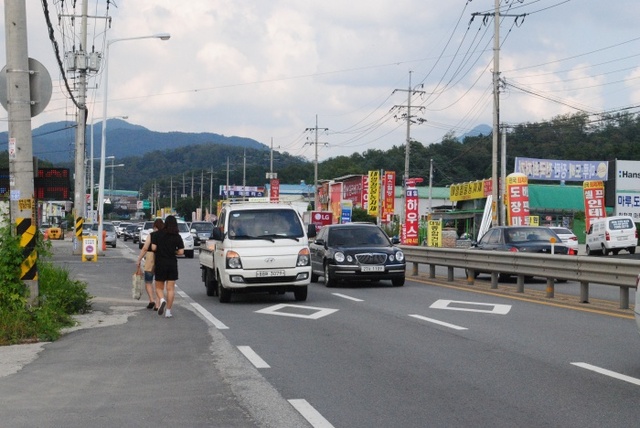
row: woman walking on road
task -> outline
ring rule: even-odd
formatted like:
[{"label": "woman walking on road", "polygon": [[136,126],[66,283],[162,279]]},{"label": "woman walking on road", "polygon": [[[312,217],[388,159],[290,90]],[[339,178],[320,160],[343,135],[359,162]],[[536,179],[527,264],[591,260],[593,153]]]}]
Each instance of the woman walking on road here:
[{"label": "woman walking on road", "polygon": [[154,270],[155,260],[154,253],[151,248],[152,236],[164,227],[164,223],[162,219],[156,219],[153,224],[153,231],[148,236],[137,260],[137,266],[139,269],[143,258],[144,258],[144,265],[143,269],[144,273],[145,288],[149,297],[149,304],[147,305],[147,309],[152,309],[157,310],[159,303],[156,297],[156,293],[154,289]]},{"label": "woman walking on road", "polygon": [[[176,256],[184,254],[184,244],[178,230],[177,219],[171,215],[165,219],[165,227],[157,233],[151,243],[155,256],[155,275],[157,299],[159,303],[158,311],[158,315],[162,316],[164,314],[166,318],[172,317],[171,309],[173,304],[175,291],[175,283],[178,278],[178,265]],[[167,297],[165,301],[164,294],[165,286]]]}]

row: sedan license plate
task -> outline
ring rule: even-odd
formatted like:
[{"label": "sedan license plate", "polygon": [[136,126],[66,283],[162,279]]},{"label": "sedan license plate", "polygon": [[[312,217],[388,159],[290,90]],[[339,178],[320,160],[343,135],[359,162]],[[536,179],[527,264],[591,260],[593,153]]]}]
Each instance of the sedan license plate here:
[{"label": "sedan license plate", "polygon": [[377,265],[375,266],[361,266],[361,271],[364,272],[384,272],[385,268],[383,265]]},{"label": "sedan license plate", "polygon": [[276,277],[285,276],[285,271],[283,270],[272,270],[264,271],[266,270],[261,270],[256,272],[256,276],[259,277]]}]

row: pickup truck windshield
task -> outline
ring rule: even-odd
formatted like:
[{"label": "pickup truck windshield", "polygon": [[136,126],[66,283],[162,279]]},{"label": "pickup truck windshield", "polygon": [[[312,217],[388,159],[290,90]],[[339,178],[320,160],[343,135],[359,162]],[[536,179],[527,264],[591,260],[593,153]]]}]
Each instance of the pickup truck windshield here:
[{"label": "pickup truck windshield", "polygon": [[294,210],[287,209],[283,210],[244,210],[231,213],[229,218],[228,235],[232,239],[263,239],[267,238],[276,239],[285,238],[283,239],[300,238],[304,236],[304,232],[296,212]]}]

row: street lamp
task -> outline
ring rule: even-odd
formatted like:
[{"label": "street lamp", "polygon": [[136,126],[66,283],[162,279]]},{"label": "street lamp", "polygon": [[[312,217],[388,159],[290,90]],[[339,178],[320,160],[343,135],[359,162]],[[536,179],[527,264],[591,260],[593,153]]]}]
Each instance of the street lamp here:
[{"label": "street lamp", "polygon": [[171,38],[169,33],[160,33],[159,34],[144,36],[113,39],[107,41],[105,50],[104,61],[104,79],[103,102],[103,113],[101,134],[101,148],[98,203],[98,215],[99,219],[98,230],[98,248],[101,252],[102,246],[103,218],[104,208],[104,192],[105,170],[106,135],[107,108],[108,86],[109,48],[111,44],[122,41],[155,38],[165,41]]},{"label": "street lamp", "polygon": [[[90,174],[90,210],[93,211],[94,209],[93,201],[94,197],[94,170],[93,166],[94,154],[94,130],[95,120],[92,120],[91,124],[90,145],[90,159],[91,159],[90,163],[91,167]],[[125,120],[128,119],[128,116],[115,116],[111,118],[117,118]]]}]

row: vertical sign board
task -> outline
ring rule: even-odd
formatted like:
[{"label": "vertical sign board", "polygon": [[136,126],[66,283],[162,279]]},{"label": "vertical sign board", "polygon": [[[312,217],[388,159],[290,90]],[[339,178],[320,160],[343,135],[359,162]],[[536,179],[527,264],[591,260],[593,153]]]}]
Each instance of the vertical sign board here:
[{"label": "vertical sign board", "polygon": [[628,161],[616,160],[615,205],[615,215],[622,216],[628,216],[634,219],[634,222],[640,222],[640,161]]},{"label": "vertical sign board", "polygon": [[506,199],[507,207],[508,225],[515,226],[529,225],[529,218],[530,214],[529,207],[528,184],[527,176],[521,173],[511,173],[506,178]]},{"label": "vertical sign board", "polygon": [[383,212],[382,214],[383,218],[389,216],[393,216],[395,209],[395,171],[385,171],[384,176],[384,191]]},{"label": "vertical sign board", "polygon": [[330,209],[333,215],[332,223],[339,223],[340,219],[340,202],[343,194],[342,189],[342,181],[337,183],[331,183],[330,190]]},{"label": "vertical sign board", "polygon": [[429,247],[442,247],[442,220],[440,219],[438,220],[429,220],[428,223],[427,241]]},{"label": "vertical sign board", "polygon": [[342,201],[341,202],[341,219],[340,224],[350,223],[352,220],[353,202],[350,200],[344,200]]},{"label": "vertical sign board", "polygon": [[368,181],[369,185],[368,190],[368,207],[367,211],[369,215],[374,216],[378,216],[379,208],[380,182],[380,172],[376,170],[368,171]]},{"label": "vertical sign board", "polygon": [[407,180],[405,213],[406,213],[403,232],[402,231],[403,244],[408,245],[418,245],[419,237],[418,238],[419,220],[419,214],[418,191],[413,183],[409,184],[409,180]]},{"label": "vertical sign board", "polygon": [[585,212],[585,227],[588,231],[591,223],[595,219],[606,217],[605,204],[605,199],[604,181],[584,181],[583,184],[584,202]]},{"label": "vertical sign board", "polygon": [[279,196],[279,179],[275,178],[274,178],[270,180],[270,202],[278,202],[280,197]]},{"label": "vertical sign board", "polygon": [[332,213],[329,211],[311,211],[311,224],[314,224],[316,228],[317,233],[323,226],[332,224]]}]

